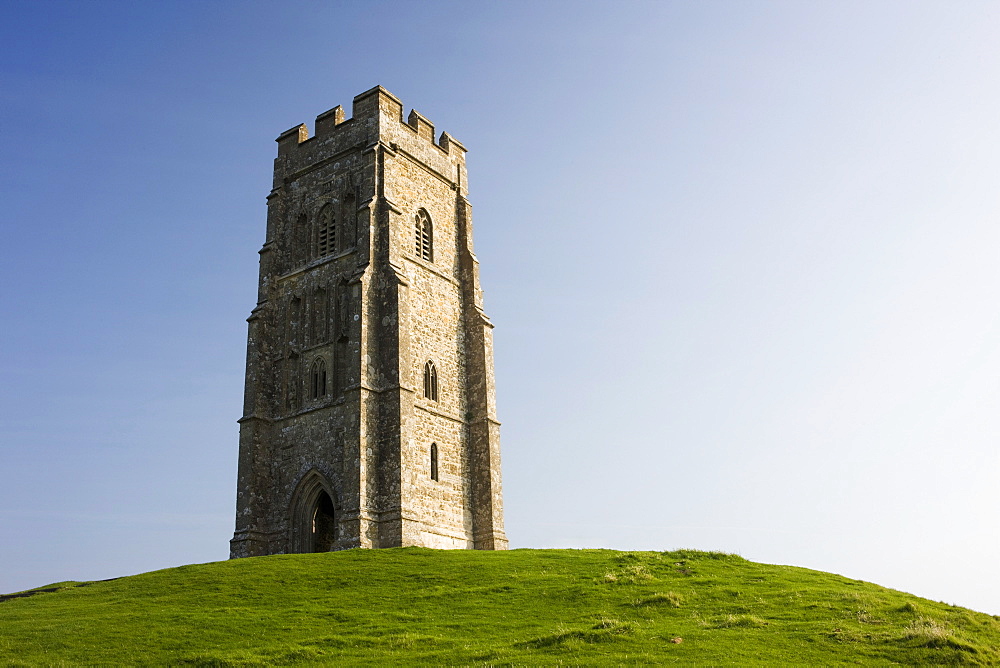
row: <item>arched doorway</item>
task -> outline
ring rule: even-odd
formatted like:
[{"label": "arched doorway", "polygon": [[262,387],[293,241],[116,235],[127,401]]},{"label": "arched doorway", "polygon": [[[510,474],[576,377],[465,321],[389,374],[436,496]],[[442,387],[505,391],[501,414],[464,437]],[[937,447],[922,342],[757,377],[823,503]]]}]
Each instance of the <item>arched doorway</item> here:
[{"label": "arched doorway", "polygon": [[292,496],[289,507],[289,532],[288,552],[293,553],[326,552],[337,549],[337,541],[340,537],[337,524],[339,520],[338,487],[330,482],[324,475],[314,468],[303,475]]},{"label": "arched doorway", "polygon": [[334,505],[331,498],[325,491],[321,490],[317,497],[311,519],[310,552],[328,552],[333,548],[335,539],[335,531],[336,527]]}]

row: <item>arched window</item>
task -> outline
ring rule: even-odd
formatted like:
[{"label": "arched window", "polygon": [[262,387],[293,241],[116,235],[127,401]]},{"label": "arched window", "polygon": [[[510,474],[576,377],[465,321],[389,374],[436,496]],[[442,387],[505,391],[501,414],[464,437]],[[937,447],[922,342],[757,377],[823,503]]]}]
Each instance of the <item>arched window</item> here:
[{"label": "arched window", "polygon": [[425,365],[424,370],[424,397],[433,401],[438,401],[438,385],[436,367],[432,361],[428,361]]},{"label": "arched window", "polygon": [[431,262],[433,261],[433,232],[431,219],[425,210],[422,209],[417,212],[415,222],[415,251],[417,256],[424,260]]},{"label": "arched window", "polygon": [[432,480],[437,481],[439,480],[438,469],[438,448],[435,442],[430,445],[430,476]]},{"label": "arched window", "polygon": [[311,370],[311,378],[312,398],[315,399],[326,396],[327,392],[327,374],[325,361],[323,358],[319,358],[314,361]]},{"label": "arched window", "polygon": [[320,212],[316,222],[313,243],[315,257],[319,258],[337,251],[337,227],[334,215],[334,207],[331,205],[327,205]]}]

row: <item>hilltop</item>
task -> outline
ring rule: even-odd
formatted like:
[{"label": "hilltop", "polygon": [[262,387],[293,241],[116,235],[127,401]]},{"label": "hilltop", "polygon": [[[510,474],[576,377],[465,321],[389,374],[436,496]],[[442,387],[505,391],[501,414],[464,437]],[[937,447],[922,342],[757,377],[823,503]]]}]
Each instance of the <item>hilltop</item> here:
[{"label": "hilltop", "polygon": [[0,600],[0,664],[18,666],[87,664],[237,666],[309,664],[519,664],[840,665],[943,664],[1000,665],[1000,618],[827,573],[794,567],[758,564],[734,555],[693,551],[625,552],[606,550],[516,550],[508,552],[448,551],[407,548],[273,556],[185,566],[95,583],[63,582],[36,590],[37,594]]}]

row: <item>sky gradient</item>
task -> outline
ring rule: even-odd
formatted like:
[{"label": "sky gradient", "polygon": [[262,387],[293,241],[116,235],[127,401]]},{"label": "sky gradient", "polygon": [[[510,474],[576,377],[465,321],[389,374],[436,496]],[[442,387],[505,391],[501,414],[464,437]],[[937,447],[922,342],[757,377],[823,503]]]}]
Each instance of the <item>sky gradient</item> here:
[{"label": "sky gradient", "polygon": [[735,552],[749,559],[825,570],[1000,615],[1000,295],[1000,5],[975,2],[449,2],[113,3],[5,2],[0,10],[0,104],[3,258],[0,264],[0,593],[66,580],[99,579],[226,557],[233,526],[246,325],[254,300],[276,135],[380,83],[468,148],[469,183],[487,312],[494,323],[507,531],[512,547],[694,548]]}]

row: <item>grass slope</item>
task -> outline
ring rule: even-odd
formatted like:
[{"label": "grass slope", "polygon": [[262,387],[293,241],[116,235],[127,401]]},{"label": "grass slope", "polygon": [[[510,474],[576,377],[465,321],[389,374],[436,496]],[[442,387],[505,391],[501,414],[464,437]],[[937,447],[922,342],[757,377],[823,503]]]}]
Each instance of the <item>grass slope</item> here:
[{"label": "grass slope", "polygon": [[1000,621],[994,617],[831,574],[792,567],[757,564],[733,555],[688,551],[659,553],[594,550],[438,551],[410,548],[265,557],[187,566],[95,583],[59,583],[36,595],[0,601],[0,665],[166,665],[229,666],[307,664],[541,664],[820,665],[963,664],[1000,665]]}]

